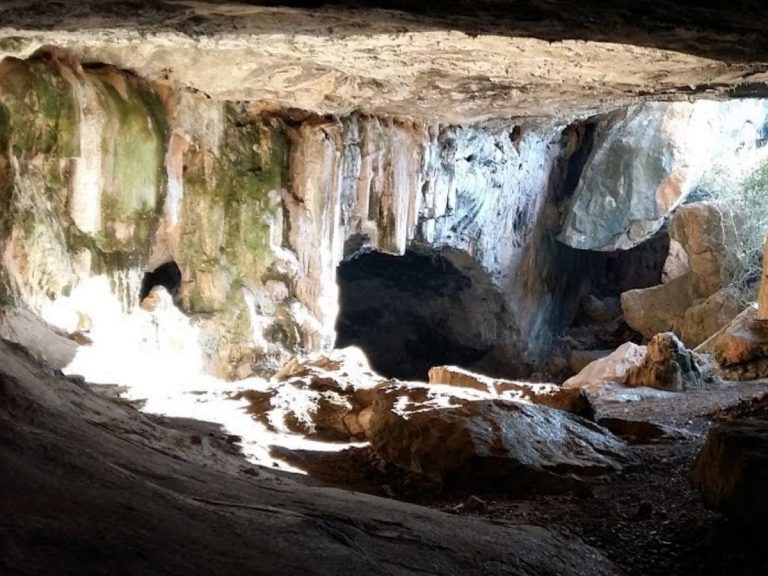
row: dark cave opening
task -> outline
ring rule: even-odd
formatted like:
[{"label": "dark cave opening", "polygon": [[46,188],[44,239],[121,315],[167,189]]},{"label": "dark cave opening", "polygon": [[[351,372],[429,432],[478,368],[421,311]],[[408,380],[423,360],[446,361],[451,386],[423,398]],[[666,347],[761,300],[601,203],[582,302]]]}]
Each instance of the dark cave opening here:
[{"label": "dark cave opening", "polygon": [[430,367],[447,364],[469,367],[483,357],[493,348],[499,304],[493,295],[484,290],[482,283],[438,253],[426,254],[408,251],[401,257],[376,252],[367,252],[341,263],[337,271],[340,307],[336,325],[337,347],[358,346],[366,353],[373,369],[388,377],[410,380],[425,380]]},{"label": "dark cave opening", "polygon": [[162,264],[150,272],[146,272],[142,280],[139,296],[139,302],[142,302],[151,292],[156,286],[163,286],[172,297],[176,297],[181,286],[182,278],[181,271],[176,262],[172,260]]},{"label": "dark cave opening", "polygon": [[579,372],[587,362],[608,354],[626,342],[643,343],[646,338],[626,322],[620,299],[622,293],[630,290],[649,288],[662,284],[662,276],[670,244],[670,239],[665,225],[656,235],[631,249],[610,252],[576,251],[586,258],[583,262],[583,273],[588,288],[581,298],[569,324],[565,326],[560,335],[561,340],[565,339],[569,352],[569,369],[561,374],[550,373],[549,376],[558,381]]}]

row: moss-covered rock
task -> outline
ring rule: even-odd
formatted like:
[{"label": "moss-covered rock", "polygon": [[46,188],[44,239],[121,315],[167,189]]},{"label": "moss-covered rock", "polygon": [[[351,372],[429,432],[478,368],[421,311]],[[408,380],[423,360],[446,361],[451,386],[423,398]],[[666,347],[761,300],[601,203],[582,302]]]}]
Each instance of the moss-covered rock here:
[{"label": "moss-covered rock", "polygon": [[281,123],[253,119],[244,107],[228,103],[223,110],[223,130],[216,150],[201,146],[192,148],[185,158],[184,195],[181,212],[178,262],[184,274],[184,285],[181,296],[182,307],[190,314],[214,315],[210,321],[211,338],[219,340],[209,346],[216,372],[233,377],[238,366],[250,366],[270,348],[266,342],[254,342],[261,339],[261,329],[254,325],[254,317],[264,313],[275,314],[274,303],[261,297],[270,266],[274,260],[271,238],[281,219],[279,192],[282,188],[286,159],[287,139]]},{"label": "moss-covered rock", "polygon": [[[103,273],[116,278],[130,269],[143,266],[151,249],[163,199],[165,182],[163,164],[167,132],[159,100],[144,81],[109,67],[85,71],[49,56],[27,60],[7,59],[0,64],[0,138],[3,150],[0,171],[0,196],[6,218],[2,225],[2,239],[9,255],[5,270],[15,287],[34,308],[69,291],[84,274]],[[80,261],[90,262],[90,269],[83,270]]]}]

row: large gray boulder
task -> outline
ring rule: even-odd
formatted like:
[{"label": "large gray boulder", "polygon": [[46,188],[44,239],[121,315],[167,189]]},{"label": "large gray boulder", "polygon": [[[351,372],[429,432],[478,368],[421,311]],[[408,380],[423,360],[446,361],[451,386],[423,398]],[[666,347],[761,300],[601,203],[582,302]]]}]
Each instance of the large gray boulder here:
[{"label": "large gray boulder", "polygon": [[755,150],[755,135],[745,137],[741,128],[747,125],[761,126],[765,119],[765,110],[762,106],[746,107],[735,104],[696,101],[698,102],[646,103],[626,109],[599,124],[591,154],[586,163],[564,220],[559,240],[573,248],[610,251],[629,249],[650,238],[660,229],[668,217],[686,198],[699,182],[704,171],[721,157],[737,157]]},{"label": "large gray boulder", "polygon": [[710,108],[680,101],[676,103],[649,103],[628,108],[625,112],[600,126],[592,152],[587,162],[567,213],[559,240],[574,248],[594,250],[630,249],[649,238],[661,228],[665,219],[684,199],[696,184],[708,160],[709,144],[701,135],[711,118]]},{"label": "large gray boulder", "polygon": [[488,398],[483,393],[442,386],[397,384],[379,389],[374,403],[371,424],[371,442],[376,453],[385,461],[436,481],[460,486],[512,490],[558,491],[579,481],[616,472],[632,460],[625,443],[592,422],[562,411],[528,403]]}]

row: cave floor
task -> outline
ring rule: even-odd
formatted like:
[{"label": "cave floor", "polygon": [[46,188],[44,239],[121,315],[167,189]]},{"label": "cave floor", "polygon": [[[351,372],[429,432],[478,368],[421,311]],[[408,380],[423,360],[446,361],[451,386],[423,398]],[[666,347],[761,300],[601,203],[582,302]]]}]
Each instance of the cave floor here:
[{"label": "cave floor", "polygon": [[[259,573],[303,574],[354,573],[526,574],[747,575],[768,573],[761,534],[748,534],[722,516],[706,510],[686,477],[711,425],[730,408],[768,393],[768,381],[714,384],[710,389],[676,394],[638,393],[634,402],[618,402],[622,395],[607,395],[597,402],[598,417],[658,423],[678,430],[672,442],[631,446],[638,463],[607,480],[555,495],[512,494],[496,489],[472,492],[441,487],[380,463],[366,446],[326,451],[296,448],[297,444],[271,445],[272,457],[308,474],[291,474],[243,460],[247,445],[239,437],[221,433],[219,426],[191,419],[213,413],[219,396],[195,392],[197,409],[186,419],[152,416],[136,411],[110,387],[89,385],[32,362],[25,354],[0,343],[0,574],[193,573],[241,574],[246,567],[259,566]],[[226,399],[232,410],[241,410],[236,402]]]},{"label": "cave floor", "polygon": [[555,495],[519,495],[491,489],[484,492],[446,489],[417,480],[397,470],[381,466],[368,448],[355,448],[331,454],[280,450],[280,457],[307,471],[313,478],[325,484],[396,498],[458,515],[521,524],[534,524],[576,536],[600,550],[610,559],[633,575],[755,575],[768,573],[768,562],[761,545],[765,535],[747,533],[726,518],[705,508],[698,494],[688,482],[687,474],[712,425],[730,409],[742,403],[768,394],[768,380],[744,383],[726,382],[713,389],[643,399],[636,402],[598,404],[598,416],[664,424],[682,432],[674,441],[655,444],[637,444],[630,447],[637,457],[637,464],[605,482],[589,485],[582,490]]},{"label": "cave floor", "polygon": [[616,567],[594,548],[567,534],[557,534],[538,527],[463,517],[430,508],[355,492],[305,485],[294,478],[245,462],[233,436],[223,434],[218,426],[196,420],[149,416],[126,404],[94,393],[82,380],[65,377],[19,348],[0,341],[0,575],[173,575],[209,574],[240,576],[245,574],[334,575],[492,574],[602,576],[618,574]]}]

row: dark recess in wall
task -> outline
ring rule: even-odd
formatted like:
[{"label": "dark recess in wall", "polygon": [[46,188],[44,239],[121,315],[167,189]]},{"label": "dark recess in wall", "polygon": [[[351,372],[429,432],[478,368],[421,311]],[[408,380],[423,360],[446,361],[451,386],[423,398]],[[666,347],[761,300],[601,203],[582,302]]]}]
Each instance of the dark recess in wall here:
[{"label": "dark recess in wall", "polygon": [[181,271],[175,261],[169,261],[159,266],[153,271],[145,273],[141,285],[139,299],[140,302],[144,300],[156,286],[163,286],[172,297],[176,296],[181,285],[182,277]]},{"label": "dark recess in wall", "polygon": [[408,251],[404,256],[394,256],[377,252],[367,252],[340,264],[337,272],[340,308],[336,326],[337,334],[337,347],[358,346],[365,352],[373,368],[384,376],[425,381],[429,367],[445,364],[469,366],[489,352],[491,347],[473,337],[472,319],[463,315],[467,300],[478,296],[472,292],[472,280],[463,274],[447,260],[437,255],[425,255]]}]

